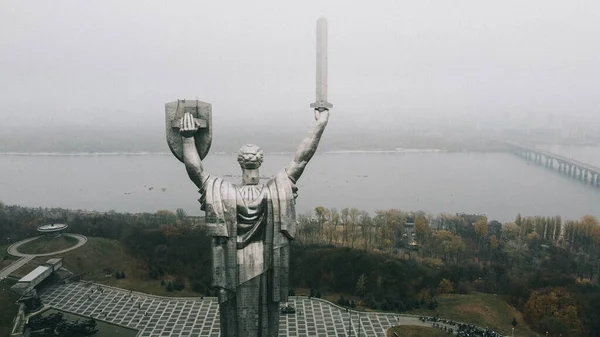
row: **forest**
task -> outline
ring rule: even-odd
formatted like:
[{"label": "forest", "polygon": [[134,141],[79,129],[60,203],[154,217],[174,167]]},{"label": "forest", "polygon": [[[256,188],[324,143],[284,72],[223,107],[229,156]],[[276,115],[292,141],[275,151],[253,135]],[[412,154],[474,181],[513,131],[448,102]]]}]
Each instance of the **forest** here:
[{"label": "forest", "polygon": [[[529,327],[538,332],[552,331],[550,335],[577,336],[600,336],[600,290],[598,283],[600,268],[600,225],[595,217],[585,216],[576,221],[564,221],[559,217],[533,217],[517,215],[514,221],[503,224],[480,215],[458,214],[431,215],[421,212],[406,212],[395,209],[377,211],[373,215],[355,208],[339,210],[317,207],[313,213],[298,216],[298,235],[292,246],[290,283],[294,289],[310,289],[313,295],[340,294],[357,299],[353,305],[374,310],[401,312],[434,304],[437,296],[447,293],[467,294],[477,292],[496,294],[522,312]],[[183,210],[139,214],[81,212],[62,209],[30,208],[0,204],[0,239],[7,243],[36,235],[36,226],[50,222],[65,222],[69,224],[69,231],[86,235],[120,240],[129,252],[146,265],[147,274],[138,276],[159,281],[169,277],[203,295],[214,295],[210,286],[211,264],[209,251],[211,243],[201,219],[188,217]]]}]

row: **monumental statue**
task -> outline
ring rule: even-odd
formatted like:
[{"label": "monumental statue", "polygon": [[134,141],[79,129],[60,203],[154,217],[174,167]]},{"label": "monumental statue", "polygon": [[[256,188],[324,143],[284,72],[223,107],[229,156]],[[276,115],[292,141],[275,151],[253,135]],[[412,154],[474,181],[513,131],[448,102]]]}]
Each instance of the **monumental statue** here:
[{"label": "monumental statue", "polygon": [[295,201],[297,194],[296,184],[307,164],[314,155],[329,118],[331,104],[327,102],[326,67],[326,19],[319,19],[317,26],[317,100],[312,105],[316,122],[314,127],[298,148],[292,161],[263,185],[260,180],[259,169],[263,160],[263,152],[257,145],[247,144],[239,149],[237,159],[242,171],[242,184],[235,184],[208,173],[204,169],[203,162],[212,141],[212,108],[210,104],[194,100],[181,100],[166,104],[167,140],[174,155],[184,163],[189,177],[199,190],[201,207],[206,216],[206,224],[212,240],[212,284],[218,291],[221,336],[231,337],[278,336],[279,328],[279,303],[287,301],[288,291],[290,243],[296,235]]}]

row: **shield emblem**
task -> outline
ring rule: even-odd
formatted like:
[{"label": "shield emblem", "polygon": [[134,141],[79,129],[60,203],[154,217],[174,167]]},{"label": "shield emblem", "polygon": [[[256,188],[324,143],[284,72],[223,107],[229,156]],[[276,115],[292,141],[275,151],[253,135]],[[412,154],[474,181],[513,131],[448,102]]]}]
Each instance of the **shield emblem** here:
[{"label": "shield emblem", "polygon": [[196,100],[178,100],[178,101],[167,103],[165,105],[166,129],[166,134],[167,142],[171,151],[177,159],[183,162],[183,146],[182,137],[179,132],[180,122],[186,112],[191,113],[194,117],[198,126],[198,130],[194,137],[197,150],[201,159],[205,158],[210,149],[212,141],[212,107],[210,103],[203,102]]}]

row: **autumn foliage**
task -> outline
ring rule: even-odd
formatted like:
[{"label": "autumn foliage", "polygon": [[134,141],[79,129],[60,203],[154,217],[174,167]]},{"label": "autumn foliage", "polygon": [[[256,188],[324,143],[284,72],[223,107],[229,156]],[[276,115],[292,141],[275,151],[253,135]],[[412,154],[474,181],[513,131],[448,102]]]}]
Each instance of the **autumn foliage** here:
[{"label": "autumn foliage", "polygon": [[563,288],[544,288],[533,293],[525,305],[524,310],[526,318],[532,326],[536,327],[538,331],[548,331],[550,336],[580,336],[584,335],[584,330],[578,314],[578,306],[575,300],[569,292]]}]

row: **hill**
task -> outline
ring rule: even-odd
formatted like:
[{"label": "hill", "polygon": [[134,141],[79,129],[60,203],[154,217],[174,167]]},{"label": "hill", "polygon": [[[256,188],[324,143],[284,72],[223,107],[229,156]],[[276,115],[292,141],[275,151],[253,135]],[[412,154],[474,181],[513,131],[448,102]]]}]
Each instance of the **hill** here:
[{"label": "hill", "polygon": [[[120,241],[95,237],[88,237],[87,244],[75,250],[52,257],[62,257],[64,267],[76,274],[80,275],[82,279],[117,287],[162,296],[202,296],[202,294],[190,290],[189,283],[185,280],[186,287],[180,291],[167,291],[165,285],[161,285],[161,280],[152,279],[147,276],[147,271],[145,262],[133,257]],[[37,257],[11,275],[20,277],[47,261],[50,257]],[[125,278],[118,280],[115,276],[117,271],[125,273]],[[166,274],[164,278],[166,284],[175,278]]]},{"label": "hill", "polygon": [[443,318],[471,324],[501,332],[503,335],[511,335],[513,325],[511,324],[513,317],[517,319],[518,324],[514,331],[517,336],[536,336],[536,334],[527,327],[523,320],[522,314],[516,309],[508,304],[500,297],[494,294],[478,293],[471,294],[444,294],[437,297],[439,305],[435,310],[421,309],[410,311],[406,313],[428,316],[434,316],[438,315]]}]

